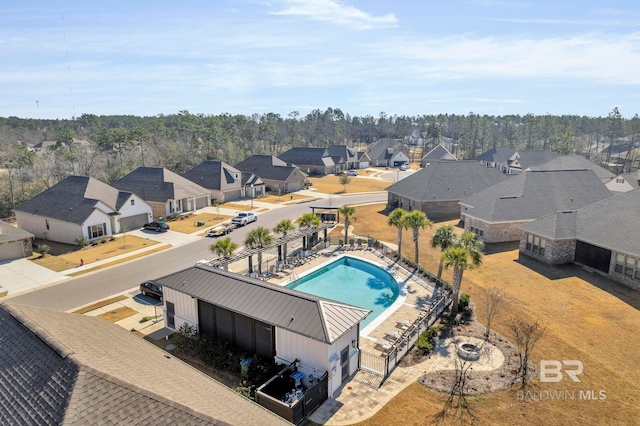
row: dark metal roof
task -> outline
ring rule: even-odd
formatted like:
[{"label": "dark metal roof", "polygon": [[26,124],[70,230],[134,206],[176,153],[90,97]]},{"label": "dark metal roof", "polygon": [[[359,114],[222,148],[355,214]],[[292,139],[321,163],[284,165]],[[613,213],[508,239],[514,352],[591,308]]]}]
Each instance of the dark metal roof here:
[{"label": "dark metal roof", "polygon": [[333,342],[368,316],[370,311],[304,293],[252,278],[243,276],[227,271],[199,265],[153,280],[164,286],[263,322],[324,343]]},{"label": "dark metal roof", "polygon": [[494,168],[487,167],[476,161],[445,161],[435,163],[403,179],[387,188],[388,192],[420,202],[437,201],[458,201],[490,186],[510,178]]}]

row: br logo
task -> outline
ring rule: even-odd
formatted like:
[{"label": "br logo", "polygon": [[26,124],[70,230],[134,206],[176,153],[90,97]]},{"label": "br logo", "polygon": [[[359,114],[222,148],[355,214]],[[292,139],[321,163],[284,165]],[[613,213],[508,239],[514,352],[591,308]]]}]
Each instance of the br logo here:
[{"label": "br logo", "polygon": [[567,376],[574,382],[581,382],[578,376],[584,371],[583,362],[576,360],[540,360],[540,382],[547,383],[552,383],[559,382],[563,379],[563,375]]}]

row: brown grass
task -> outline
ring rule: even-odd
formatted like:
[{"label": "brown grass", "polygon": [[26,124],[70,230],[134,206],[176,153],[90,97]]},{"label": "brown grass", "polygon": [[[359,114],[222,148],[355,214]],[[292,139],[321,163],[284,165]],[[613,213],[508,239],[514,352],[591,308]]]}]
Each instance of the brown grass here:
[{"label": "brown grass", "polygon": [[[229,216],[207,213],[199,213],[201,214],[192,215],[185,219],[181,220],[172,221],[169,223],[171,231],[175,231],[189,234],[195,232],[204,228],[212,226],[222,222],[227,219],[232,218]],[[205,222],[204,226],[196,226],[197,221]]]},{"label": "brown grass", "polygon": [[81,270],[66,275],[72,277],[81,275],[90,272],[106,268],[120,264],[137,258],[144,257],[149,255],[172,247],[172,245],[168,244],[143,252],[143,253],[134,254],[125,258],[110,262],[90,268]]},{"label": "brown grass", "polygon": [[124,295],[120,295],[114,297],[97,302],[71,312],[77,314],[83,314],[117,302],[128,298]]},{"label": "brown grass", "polygon": [[[575,266],[549,267],[528,259],[519,259],[517,247],[513,245],[490,245],[479,270],[465,272],[461,290],[470,294],[480,314],[478,318],[482,323],[481,288],[498,287],[505,293],[505,300],[492,328],[510,339],[508,324],[512,317],[538,318],[547,329],[532,355],[535,362],[545,359],[569,360],[576,359],[584,363],[584,373],[580,376],[582,382],[539,383],[536,379],[533,385],[538,390],[590,390],[604,390],[608,393],[605,401],[573,400],[517,401],[515,389],[470,398],[470,405],[478,419],[478,424],[635,424],[640,413],[640,388],[637,380],[640,376],[640,341],[637,337],[637,331],[640,327],[640,293],[598,275],[590,274]],[[376,414],[361,425],[404,424],[429,424],[444,402],[442,395],[412,384]],[[384,205],[370,205],[356,208],[355,232],[361,235],[372,234],[383,240],[397,243],[397,231],[386,225],[387,216],[381,214]],[[420,264],[436,272],[440,253],[428,243],[433,230],[425,230],[420,237]],[[404,232],[403,253],[413,256],[413,246],[410,232]],[[443,278],[451,280],[451,272],[446,270]]]},{"label": "brown grass", "polygon": [[98,315],[98,317],[108,321],[114,323],[125,318],[132,316],[139,312],[128,307],[124,306],[110,311],[103,314]]},{"label": "brown grass", "polygon": [[86,265],[96,261],[105,259],[137,250],[141,248],[147,247],[160,243],[157,241],[149,240],[131,235],[127,235],[125,242],[125,237],[120,236],[111,242],[108,238],[105,243],[99,243],[94,246],[88,246],[75,251],[57,256],[51,256],[41,257],[32,261],[40,265],[57,272],[80,266],[81,258]]},{"label": "brown grass", "polygon": [[311,197],[294,193],[282,194],[279,196],[275,193],[269,192],[267,197],[263,197],[255,200],[262,202],[273,203],[281,203],[290,201],[295,200],[309,199]]},{"label": "brown grass", "polygon": [[333,193],[344,194],[366,192],[382,191],[392,185],[392,183],[375,179],[369,179],[351,176],[351,182],[346,185],[346,191],[344,191],[344,186],[339,183],[339,176],[329,175],[321,178],[308,178],[312,183],[312,187],[318,192],[330,194]]},{"label": "brown grass", "polygon": [[251,210],[251,206],[249,205],[240,204],[236,203],[228,202],[230,203],[225,203],[220,205],[221,208],[231,209],[239,211],[247,211]]}]

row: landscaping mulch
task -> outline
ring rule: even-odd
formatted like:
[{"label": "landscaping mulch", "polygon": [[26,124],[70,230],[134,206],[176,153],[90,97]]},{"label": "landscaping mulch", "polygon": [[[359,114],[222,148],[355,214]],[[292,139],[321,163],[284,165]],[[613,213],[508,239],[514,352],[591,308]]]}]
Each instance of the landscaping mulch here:
[{"label": "landscaping mulch", "polygon": [[125,307],[121,307],[110,311],[103,314],[98,315],[98,317],[106,320],[110,322],[114,323],[125,318],[132,316],[139,312],[126,306]]}]

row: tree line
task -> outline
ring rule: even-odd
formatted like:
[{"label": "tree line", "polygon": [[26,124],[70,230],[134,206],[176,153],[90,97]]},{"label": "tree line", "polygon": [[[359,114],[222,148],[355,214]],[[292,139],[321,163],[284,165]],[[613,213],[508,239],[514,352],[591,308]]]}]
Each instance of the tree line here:
[{"label": "tree line", "polygon": [[[89,175],[108,183],[115,181],[139,166],[162,166],[180,174],[205,160],[221,160],[233,165],[254,154],[278,155],[292,147],[325,147],[331,144],[347,144],[361,150],[381,138],[399,139],[409,144],[422,143],[422,148],[413,150],[415,162],[429,149],[444,141],[449,142],[453,152],[459,159],[468,159],[496,146],[507,146],[517,149],[547,149],[563,154],[580,153],[595,162],[608,167],[617,166],[619,171],[631,171],[637,159],[637,145],[640,140],[640,117],[624,118],[617,107],[605,117],[535,115],[531,114],[496,116],[482,115],[471,112],[466,115],[445,114],[410,116],[389,115],[383,112],[376,116],[352,116],[335,107],[323,110],[316,109],[303,116],[295,110],[285,117],[275,113],[244,115],[221,114],[217,115],[193,114],[186,110],[174,114],[145,117],[131,116],[101,116],[85,114],[71,120],[26,119],[14,117],[0,118],[0,165],[5,173],[0,178],[0,217],[8,217],[13,206],[29,198],[72,174]],[[50,147],[36,154],[27,148],[45,141],[56,141]],[[621,165],[612,164],[612,159],[619,157],[620,152],[624,153]]]}]

